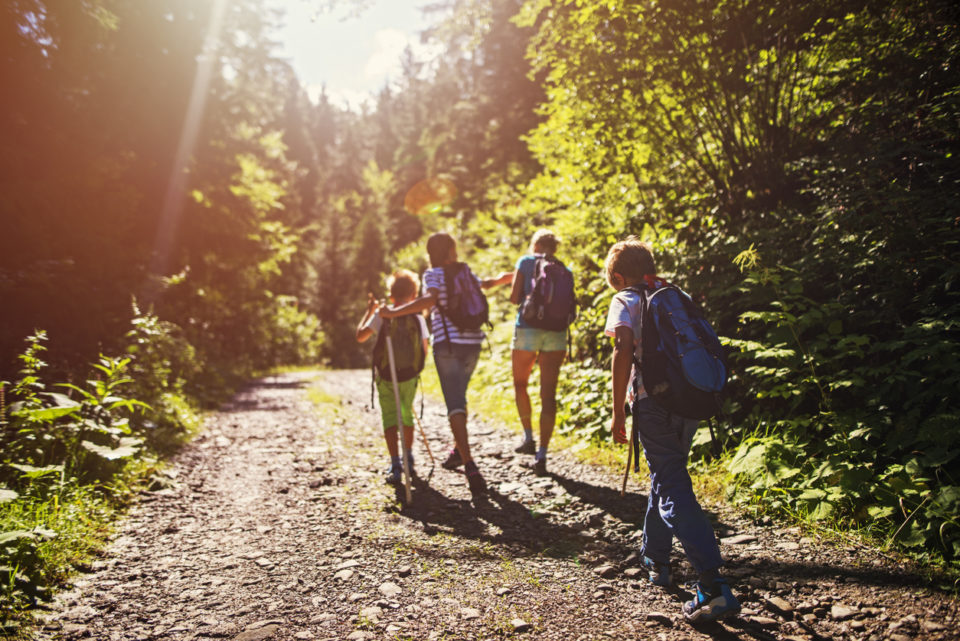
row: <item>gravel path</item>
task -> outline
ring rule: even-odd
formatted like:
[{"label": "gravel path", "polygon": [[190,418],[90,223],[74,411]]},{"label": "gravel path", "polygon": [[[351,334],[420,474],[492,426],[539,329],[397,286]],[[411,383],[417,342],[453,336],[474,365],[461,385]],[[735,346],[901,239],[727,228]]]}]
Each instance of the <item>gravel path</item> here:
[{"label": "gravel path", "polygon": [[[550,477],[537,478],[512,451],[517,435],[471,416],[471,443],[491,489],[488,500],[472,503],[463,475],[438,467],[433,474],[420,438],[415,448],[420,476],[411,505],[401,510],[396,491],[382,482],[385,454],[377,413],[369,408],[369,371],[338,371],[289,374],[257,381],[206,422],[205,432],[174,459],[168,486],[144,495],[98,563],[57,600],[36,634],[38,639],[231,639],[237,641],[312,639],[604,639],[894,639],[958,639],[958,602],[873,552],[840,548],[807,538],[792,528],[752,523],[729,508],[710,505],[734,587],[745,607],[740,618],[695,630],[680,617],[680,602],[690,596],[681,588],[669,592],[650,585],[636,566],[637,530],[646,502],[641,486],[621,499],[619,474],[579,463],[561,451],[550,454]],[[440,460],[449,445],[449,433],[441,405],[428,401],[423,419],[434,455]],[[675,572],[681,582],[694,578],[675,549]]]}]

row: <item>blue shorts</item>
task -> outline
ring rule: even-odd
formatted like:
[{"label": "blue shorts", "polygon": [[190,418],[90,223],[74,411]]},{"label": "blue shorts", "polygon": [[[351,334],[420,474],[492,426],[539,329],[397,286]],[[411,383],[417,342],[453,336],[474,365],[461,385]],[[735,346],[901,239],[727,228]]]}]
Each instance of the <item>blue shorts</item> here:
[{"label": "blue shorts", "polygon": [[481,348],[481,344],[466,344],[444,342],[435,343],[432,350],[441,387],[448,413],[448,417],[461,413],[466,414],[466,393],[469,380],[477,364]]},{"label": "blue shorts", "polygon": [[514,335],[511,344],[511,350],[539,352],[566,351],[567,346],[566,339],[566,331],[553,331],[535,328],[515,327]]}]

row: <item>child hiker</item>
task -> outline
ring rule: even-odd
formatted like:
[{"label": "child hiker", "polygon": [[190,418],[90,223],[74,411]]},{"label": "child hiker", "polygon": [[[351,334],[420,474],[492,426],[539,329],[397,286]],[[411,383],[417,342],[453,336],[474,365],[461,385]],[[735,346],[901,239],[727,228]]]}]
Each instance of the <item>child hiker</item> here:
[{"label": "child hiker", "polygon": [[700,422],[669,413],[645,393],[638,368],[633,367],[634,361],[642,364],[641,323],[641,295],[625,288],[637,286],[642,288],[646,277],[655,278],[655,265],[650,247],[635,237],[630,237],[611,246],[605,263],[606,281],[616,292],[610,306],[604,333],[614,338],[612,373],[613,413],[611,428],[614,442],[625,443],[626,402],[629,386],[636,392],[632,400],[631,413],[650,470],[650,489],[643,530],[642,549],[643,561],[654,585],[671,586],[670,553],[674,536],[680,541],[688,560],[698,574],[696,597],[682,606],[684,616],[693,623],[709,622],[739,612],[740,606],[727,583],[718,573],[722,560],[717,541],[710,523],[695,497],[687,467],[687,460],[693,437]]},{"label": "child hiker", "polygon": [[[387,482],[397,485],[401,485],[403,469],[398,441],[398,425],[402,422],[404,443],[409,454],[408,468],[411,478],[414,474],[412,449],[413,437],[413,404],[420,373],[428,348],[426,323],[421,315],[412,315],[386,324],[379,312],[382,308],[374,296],[370,293],[366,311],[357,328],[356,335],[358,342],[364,342],[377,333],[378,339],[374,351],[375,382],[380,405],[384,435],[391,460],[386,476]],[[399,305],[407,303],[415,298],[419,290],[419,279],[412,271],[399,270],[390,276],[387,283],[392,304]],[[390,336],[395,358],[395,366],[401,406],[401,416],[397,417],[397,407],[384,337]]]},{"label": "child hiker", "polygon": [[513,274],[505,271],[495,278],[479,280],[465,263],[458,262],[456,242],[450,234],[439,232],[430,236],[427,243],[427,251],[431,267],[423,273],[424,294],[412,301],[380,310],[381,317],[385,319],[431,310],[430,317],[433,354],[455,444],[442,466],[451,470],[463,465],[470,490],[474,494],[482,494],[486,489],[486,484],[471,455],[468,441],[466,392],[470,378],[477,364],[484,335],[480,328],[487,319],[486,300],[479,290],[510,282]]}]

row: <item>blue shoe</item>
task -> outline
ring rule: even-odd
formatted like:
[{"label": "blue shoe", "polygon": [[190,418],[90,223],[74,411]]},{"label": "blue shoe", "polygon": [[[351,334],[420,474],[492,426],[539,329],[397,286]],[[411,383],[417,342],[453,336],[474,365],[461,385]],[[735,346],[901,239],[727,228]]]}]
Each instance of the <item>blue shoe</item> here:
[{"label": "blue shoe", "polygon": [[385,475],[386,482],[392,485],[403,485],[402,472],[402,467],[398,464],[391,464],[391,465]]},{"label": "blue shoe", "polygon": [[713,622],[727,616],[734,615],[740,612],[741,607],[726,581],[718,578],[706,591],[703,585],[698,583],[696,587],[696,595],[694,599],[684,604],[682,608],[685,618],[692,624],[699,624]]},{"label": "blue shoe", "polygon": [[648,571],[649,580],[655,585],[663,587],[669,587],[672,583],[672,576],[669,564],[661,564],[646,556],[643,556],[643,565]]}]

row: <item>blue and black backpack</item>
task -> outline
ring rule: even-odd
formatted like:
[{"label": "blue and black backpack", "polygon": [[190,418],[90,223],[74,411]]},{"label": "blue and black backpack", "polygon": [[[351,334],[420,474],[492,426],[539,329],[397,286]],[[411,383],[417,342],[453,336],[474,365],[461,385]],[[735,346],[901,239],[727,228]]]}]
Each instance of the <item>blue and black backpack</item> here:
[{"label": "blue and black backpack", "polygon": [[706,420],[718,414],[721,408],[720,397],[728,379],[728,368],[723,348],[715,331],[691,297],[679,288],[659,278],[646,278],[646,286],[625,288],[641,296],[641,325],[642,361],[639,365],[645,391],[656,402],[669,412],[691,419]]}]

